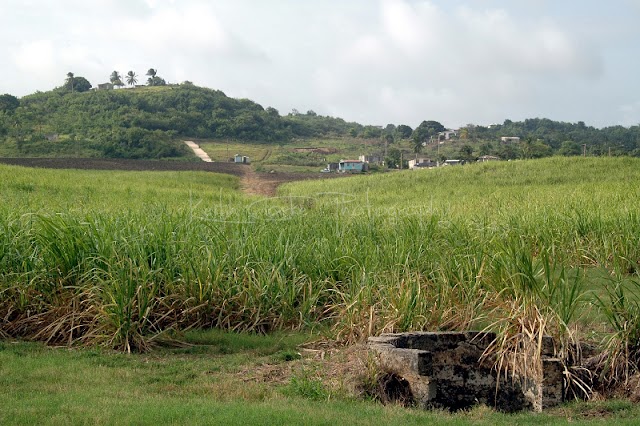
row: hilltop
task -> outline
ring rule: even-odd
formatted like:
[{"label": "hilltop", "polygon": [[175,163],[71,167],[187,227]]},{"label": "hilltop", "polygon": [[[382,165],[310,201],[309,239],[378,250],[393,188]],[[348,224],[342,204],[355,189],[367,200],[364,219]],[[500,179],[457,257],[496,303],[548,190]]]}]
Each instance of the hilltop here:
[{"label": "hilltop", "polygon": [[112,90],[95,90],[79,92],[57,89],[25,96],[16,103],[0,102],[0,156],[55,156],[130,158],[155,158],[188,157],[192,154],[177,141],[186,138],[226,139],[239,141],[268,143],[283,143],[295,138],[332,135],[343,136],[350,132],[358,133],[364,126],[337,118],[319,116],[311,111],[306,114],[292,114],[284,117],[274,108],[262,106],[248,99],[234,99],[217,90],[199,87],[189,83],[177,85],[154,86]]}]

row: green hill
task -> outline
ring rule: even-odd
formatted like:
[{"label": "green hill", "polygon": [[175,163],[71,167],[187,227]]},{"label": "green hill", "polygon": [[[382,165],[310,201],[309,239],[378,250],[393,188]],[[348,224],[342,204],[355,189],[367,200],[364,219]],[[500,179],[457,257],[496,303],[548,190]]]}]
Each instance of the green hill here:
[{"label": "green hill", "polygon": [[292,137],[309,137],[323,135],[345,136],[352,128],[357,132],[362,126],[336,118],[319,116],[314,113],[298,114],[282,117],[275,108],[265,108],[251,100],[230,98],[220,91],[199,87],[188,84],[128,89],[73,92],[63,89],[37,93],[21,98],[18,105],[0,104],[0,156],[102,156],[116,158],[161,158],[190,156],[190,152],[177,141],[186,138],[230,139],[239,141],[269,143],[290,141]]},{"label": "green hill", "polygon": [[574,156],[631,155],[640,157],[640,126],[613,126],[601,129],[591,127],[582,122],[566,123],[537,118],[516,122],[509,120],[490,126],[468,125],[444,136],[441,132],[447,128],[437,121],[425,120],[414,129],[404,124],[380,126],[364,125],[333,117],[319,115],[312,111],[301,113],[294,109],[285,116],[273,107],[264,107],[251,100],[230,98],[220,91],[196,86],[188,82],[177,85],[145,86],[112,90],[90,90],[90,82],[73,90],[64,86],[45,92],[38,92],[19,99],[8,94],[0,95],[0,156],[27,157],[185,158],[194,159],[191,153],[180,141],[186,139],[219,140],[258,144],[281,145],[296,140],[341,139],[350,145],[356,145],[354,138],[378,147],[376,155],[386,154],[386,164],[395,167],[415,153],[434,159],[458,159],[473,161],[483,155],[494,155],[502,159],[537,158],[555,155]]}]

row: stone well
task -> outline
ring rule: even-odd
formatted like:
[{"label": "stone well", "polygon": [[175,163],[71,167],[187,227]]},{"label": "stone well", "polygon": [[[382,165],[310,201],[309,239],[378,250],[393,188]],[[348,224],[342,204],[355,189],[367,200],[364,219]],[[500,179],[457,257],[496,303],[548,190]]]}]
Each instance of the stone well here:
[{"label": "stone well", "polygon": [[414,332],[412,333],[386,334],[369,338],[369,348],[378,356],[382,367],[399,375],[408,383],[415,403],[424,408],[445,408],[453,411],[468,408],[477,404],[484,404],[502,411],[511,412],[522,410],[539,410],[557,405],[563,401],[563,363],[558,359],[553,357],[553,340],[548,336],[543,340],[542,357],[543,380],[515,380],[502,374],[498,375],[491,365],[479,362],[484,351],[496,337],[495,333],[479,332]]}]

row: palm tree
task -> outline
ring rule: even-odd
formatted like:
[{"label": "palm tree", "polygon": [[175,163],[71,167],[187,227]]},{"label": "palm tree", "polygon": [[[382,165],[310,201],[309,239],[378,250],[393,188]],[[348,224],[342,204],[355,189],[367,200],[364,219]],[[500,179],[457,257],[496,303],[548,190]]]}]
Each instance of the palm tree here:
[{"label": "palm tree", "polygon": [[113,71],[111,74],[110,79],[111,83],[115,85],[116,85],[116,81],[121,81],[121,76],[118,71]]},{"label": "palm tree", "polygon": [[136,75],[134,71],[129,71],[127,74],[127,82],[130,86],[134,86],[137,82]]},{"label": "palm tree", "polygon": [[74,90],[74,75],[72,72],[68,72],[67,75],[67,79],[66,86],[69,86],[72,93]]},{"label": "palm tree", "polygon": [[162,79],[158,76],[157,75],[157,69],[150,68],[145,75],[149,76],[147,83],[148,86],[159,86],[164,85],[166,84],[163,79]]}]

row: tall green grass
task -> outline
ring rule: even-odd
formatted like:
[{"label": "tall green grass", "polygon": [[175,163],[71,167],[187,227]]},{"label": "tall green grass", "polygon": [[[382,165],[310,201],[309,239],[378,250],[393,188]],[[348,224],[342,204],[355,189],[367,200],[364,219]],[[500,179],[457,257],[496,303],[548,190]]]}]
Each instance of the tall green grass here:
[{"label": "tall green grass", "polygon": [[[280,197],[269,199],[243,197],[234,178],[202,173],[152,173],[33,171],[1,166],[0,249],[0,317],[2,334],[59,343],[101,344],[126,350],[143,350],[178,329],[205,328],[267,332],[278,329],[329,328],[339,340],[356,341],[376,333],[411,330],[490,329],[501,331],[506,343],[511,335],[550,333],[557,337],[565,354],[576,344],[578,328],[608,328],[604,315],[583,315],[593,304],[588,292],[605,293],[589,280],[591,270],[622,271],[625,278],[635,275],[640,257],[640,188],[628,182],[640,181],[640,162],[633,159],[551,159],[537,161],[500,163],[291,184],[281,188]],[[602,323],[588,325],[588,319],[601,318]]]}]

